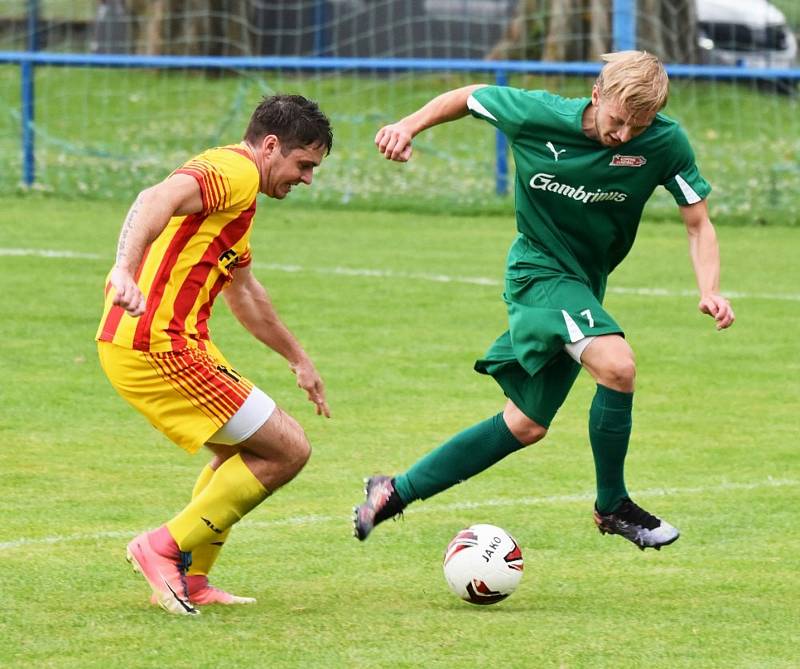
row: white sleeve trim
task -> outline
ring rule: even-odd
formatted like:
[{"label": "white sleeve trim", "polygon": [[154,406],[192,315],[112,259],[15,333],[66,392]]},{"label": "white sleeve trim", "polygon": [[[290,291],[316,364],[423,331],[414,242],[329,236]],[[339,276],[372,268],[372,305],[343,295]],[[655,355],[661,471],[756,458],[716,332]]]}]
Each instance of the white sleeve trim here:
[{"label": "white sleeve trim", "polygon": [[562,309],[562,313],[570,338],[570,342],[573,343],[580,341],[586,337],[575,322],[571,317],[568,312]]},{"label": "white sleeve trim", "polygon": [[497,121],[497,118],[492,114],[472,95],[470,95],[467,102],[468,109],[477,113],[483,116],[492,120]]},{"label": "white sleeve trim", "polygon": [[677,173],[674,178],[679,186],[688,204],[694,204],[702,200],[702,199],[694,189]]}]

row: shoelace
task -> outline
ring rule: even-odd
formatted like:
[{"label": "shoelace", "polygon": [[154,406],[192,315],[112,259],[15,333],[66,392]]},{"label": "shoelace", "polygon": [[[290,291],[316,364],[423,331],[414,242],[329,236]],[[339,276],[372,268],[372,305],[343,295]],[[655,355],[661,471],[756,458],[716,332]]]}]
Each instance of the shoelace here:
[{"label": "shoelace", "polygon": [[639,525],[647,529],[654,529],[660,526],[660,520],[640,507],[629,499],[614,515],[616,515],[629,523]]},{"label": "shoelace", "polygon": [[179,555],[179,572],[184,594],[183,597],[188,598],[189,590],[186,575],[192,563],[192,553],[181,551]]}]

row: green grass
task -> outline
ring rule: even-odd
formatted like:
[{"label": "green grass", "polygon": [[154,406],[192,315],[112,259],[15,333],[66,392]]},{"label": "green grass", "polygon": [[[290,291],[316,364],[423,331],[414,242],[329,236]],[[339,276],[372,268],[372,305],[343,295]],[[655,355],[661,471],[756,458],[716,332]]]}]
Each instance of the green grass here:
[{"label": "green grass", "polygon": [[[304,473],[237,526],[213,576],[219,585],[260,599],[253,608],[208,608],[198,620],[175,619],[148,605],[144,582],[127,571],[123,546],[138,531],[160,524],[183,506],[206,456],[189,457],[154,431],[113,392],[98,366],[92,339],[99,316],[103,283],[127,203],[0,197],[0,248],[69,250],[98,257],[66,258],[2,255],[0,316],[2,393],[0,472],[3,512],[0,533],[0,667],[109,667],[473,667],[658,668],[797,667],[799,635],[797,625],[800,480],[797,473],[797,399],[800,389],[796,336],[800,323],[796,277],[797,228],[721,228],[725,289],[743,294],[734,303],[739,322],[721,334],[682,291],[693,288],[682,226],[645,221],[632,255],[612,278],[611,289],[660,288],[670,293],[659,297],[611,292],[606,300],[638,354],[638,390],[627,478],[634,497],[681,528],[681,541],[659,553],[641,553],[618,537],[601,537],[591,522],[593,471],[585,424],[593,387],[582,375],[545,441],[433,499],[410,507],[404,521],[381,526],[364,545],[350,537],[350,506],[359,501],[364,474],[401,470],[453,432],[499,410],[503,397],[492,381],[472,373],[471,364],[505,326],[499,286],[436,281],[414,275],[500,278],[512,227],[511,216],[469,218],[383,212],[304,211],[271,201],[262,203],[253,235],[256,275],[267,285],[281,315],[310,351],[326,381],[333,419],[317,418],[280,358],[261,349],[219,303],[212,321],[214,338],[234,363],[303,423],[316,450]],[[492,522],[513,532],[525,552],[526,572],[519,590],[504,603],[483,609],[464,604],[448,593],[439,565],[445,545],[458,528],[476,522]],[[389,276],[358,275],[362,269],[380,270]]]},{"label": "green grass", "polygon": [[[60,20],[71,19],[88,21],[95,19],[96,9],[96,4],[90,0],[39,0],[39,6],[40,18]],[[24,0],[13,0],[5,2],[0,11],[0,15],[4,18],[24,18],[27,14],[28,3]]]},{"label": "green grass", "polygon": [[800,7],[792,0],[770,0],[772,4],[778,7],[783,13],[789,26],[793,28],[796,34],[800,28]]}]

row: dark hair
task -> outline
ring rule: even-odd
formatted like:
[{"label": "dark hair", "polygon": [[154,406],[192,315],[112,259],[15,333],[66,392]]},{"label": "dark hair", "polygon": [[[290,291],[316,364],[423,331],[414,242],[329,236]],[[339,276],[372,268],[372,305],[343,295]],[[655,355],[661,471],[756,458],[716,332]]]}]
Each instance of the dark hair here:
[{"label": "dark hair", "polygon": [[254,111],[244,136],[244,140],[254,144],[270,133],[277,136],[284,151],[290,151],[298,147],[321,145],[326,148],[326,156],[332,148],[333,136],[330,121],[314,102],[299,95],[284,95],[278,94],[265,97]]}]

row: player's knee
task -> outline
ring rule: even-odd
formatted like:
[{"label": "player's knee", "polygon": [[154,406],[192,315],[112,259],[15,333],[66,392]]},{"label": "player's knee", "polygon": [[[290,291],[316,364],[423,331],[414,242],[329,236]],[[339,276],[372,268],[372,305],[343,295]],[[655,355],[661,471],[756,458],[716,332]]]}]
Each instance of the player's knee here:
[{"label": "player's knee", "polygon": [[547,429],[536,422],[523,413],[513,402],[509,400],[506,405],[503,412],[503,419],[512,435],[524,446],[528,446],[541,440],[547,433]]},{"label": "player's knee", "polygon": [[312,449],[305,432],[301,429],[297,445],[293,450],[292,459],[295,471],[300,471],[306,464],[311,457]]},{"label": "player's knee", "polygon": [[633,389],[636,373],[636,366],[633,357],[625,357],[620,359],[615,360],[607,366],[604,374],[603,385],[616,389],[629,391]]},{"label": "player's knee", "polygon": [[530,424],[523,426],[518,426],[517,431],[512,433],[523,446],[529,446],[543,439],[546,435],[548,430],[539,424],[531,422]]},{"label": "player's knee", "polygon": [[291,433],[291,438],[287,440],[287,446],[284,450],[284,458],[286,469],[295,474],[301,470],[306,464],[310,458],[312,449],[309,441],[305,432],[298,423],[289,417],[292,426]]},{"label": "player's knee", "polygon": [[508,411],[503,415],[507,426],[512,435],[524,446],[529,446],[543,439],[547,433],[547,429],[529,418],[517,410],[518,411]]}]

